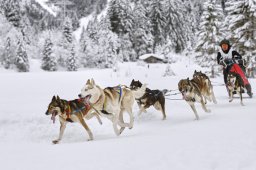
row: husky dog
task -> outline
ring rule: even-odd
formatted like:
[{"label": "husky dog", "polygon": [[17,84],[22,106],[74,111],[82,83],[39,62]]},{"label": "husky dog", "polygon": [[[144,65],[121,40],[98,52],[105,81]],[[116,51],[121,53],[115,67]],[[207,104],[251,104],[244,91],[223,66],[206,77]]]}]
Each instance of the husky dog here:
[{"label": "husky dog", "polygon": [[51,118],[53,121],[53,123],[55,123],[55,119],[57,115],[59,116],[60,126],[59,138],[55,140],[51,141],[55,144],[59,143],[62,139],[67,122],[79,122],[85,129],[89,135],[89,139],[87,140],[93,140],[93,136],[91,131],[87,125],[83,118],[90,119],[95,115],[98,120],[100,124],[102,124],[101,120],[98,114],[94,112],[90,113],[89,112],[90,108],[91,109],[90,105],[85,104],[84,102],[79,99],[78,99],[70,101],[60,99],[58,95],[57,97],[53,96],[52,100],[50,103],[46,112],[46,115],[52,115]]},{"label": "husky dog", "polygon": [[165,99],[164,95],[166,91],[155,90],[151,90],[148,88],[146,88],[146,84],[142,85],[143,84],[139,81],[136,81],[133,79],[130,85],[130,89],[134,92],[135,98],[140,109],[139,114],[140,116],[142,112],[146,112],[146,109],[150,107],[150,106],[154,106],[155,109],[161,111],[163,115],[163,120],[167,119],[166,118],[165,107]]},{"label": "husky dog", "polygon": [[232,102],[233,100],[233,94],[239,93],[240,97],[240,102],[242,106],[244,106],[243,101],[242,93],[244,93],[244,86],[242,81],[237,74],[233,73],[228,73],[227,78],[227,86],[229,93],[230,98],[229,102]]},{"label": "husky dog", "polygon": [[[100,86],[96,85],[94,80],[93,79],[89,80],[89,78],[87,82],[85,85],[82,89],[80,94],[79,95],[80,98],[86,100],[100,113],[100,115],[107,117],[108,119],[112,121],[114,130],[117,136],[118,136],[122,133],[126,126],[130,129],[133,127],[134,119],[132,109],[135,99],[133,94],[131,90],[125,86],[107,87],[109,88],[102,89]],[[130,118],[130,122],[128,123],[124,123],[123,116],[124,111],[128,112]],[[121,126],[120,130],[117,125]]]},{"label": "husky dog", "polygon": [[217,102],[214,94],[213,87],[210,80],[208,76],[200,71],[201,72],[198,72],[195,70],[193,75],[193,79],[197,84],[201,90],[201,93],[204,98],[205,104],[207,103],[207,99],[210,103],[212,100],[214,104],[217,104]]},{"label": "husky dog", "polygon": [[200,102],[205,112],[209,112],[211,111],[207,109],[203,98],[202,91],[202,87],[193,79],[191,80],[190,81],[188,77],[187,79],[183,79],[179,81],[178,86],[178,88],[182,95],[184,100],[189,104],[193,111],[196,117],[196,120],[199,120],[199,116],[198,115],[194,104],[196,103],[194,102]]}]

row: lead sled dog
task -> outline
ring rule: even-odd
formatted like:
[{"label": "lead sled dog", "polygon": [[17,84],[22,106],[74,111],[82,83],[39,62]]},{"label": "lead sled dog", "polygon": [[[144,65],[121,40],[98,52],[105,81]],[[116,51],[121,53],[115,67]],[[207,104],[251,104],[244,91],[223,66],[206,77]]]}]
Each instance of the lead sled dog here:
[{"label": "lead sled dog", "polygon": [[89,112],[90,108],[91,109],[90,105],[89,105],[85,103],[81,100],[77,99],[69,101],[62,99],[60,99],[58,95],[56,98],[54,95],[51,101],[45,114],[47,115],[51,115],[51,120],[52,118],[53,123],[55,123],[56,116],[59,116],[60,126],[59,136],[58,139],[51,141],[55,144],[58,144],[61,140],[63,136],[66,126],[67,123],[70,122],[72,123],[77,122],[81,124],[85,129],[87,132],[89,136],[89,140],[93,140],[93,135],[90,129],[86,123],[84,119],[84,118],[88,120],[95,116],[98,120],[100,124],[102,124],[101,120],[97,112]]}]

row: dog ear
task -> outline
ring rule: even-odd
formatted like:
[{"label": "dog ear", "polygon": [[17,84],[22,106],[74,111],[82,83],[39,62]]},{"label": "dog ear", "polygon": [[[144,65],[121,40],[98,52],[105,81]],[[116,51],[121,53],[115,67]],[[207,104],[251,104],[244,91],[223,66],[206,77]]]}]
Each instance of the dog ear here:
[{"label": "dog ear", "polygon": [[194,74],[195,73],[198,71],[194,70]]},{"label": "dog ear", "polygon": [[57,101],[61,100],[60,99],[60,98],[57,94]]},{"label": "dog ear", "polygon": [[95,82],[93,78],[91,79],[91,83],[94,87],[95,83]]},{"label": "dog ear", "polygon": [[90,79],[88,79],[86,83],[86,85],[89,85],[90,83]]},{"label": "dog ear", "polygon": [[132,81],[133,84],[134,80],[134,78]]},{"label": "dog ear", "polygon": [[52,101],[56,101],[56,97],[54,95],[52,98]]},{"label": "dog ear", "polygon": [[190,78],[187,78],[187,82],[190,86],[191,84],[191,83],[189,79]]},{"label": "dog ear", "polygon": [[138,84],[140,88],[142,85],[143,85],[138,79]]}]

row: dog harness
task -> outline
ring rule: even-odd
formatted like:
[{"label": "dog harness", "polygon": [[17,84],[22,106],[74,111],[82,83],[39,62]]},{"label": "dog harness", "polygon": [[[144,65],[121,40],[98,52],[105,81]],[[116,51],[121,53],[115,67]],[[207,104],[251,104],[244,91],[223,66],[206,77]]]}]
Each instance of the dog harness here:
[{"label": "dog harness", "polygon": [[122,94],[122,88],[119,84],[118,88],[119,86],[119,92],[117,90],[117,93],[119,93],[119,103],[120,102]]},{"label": "dog harness", "polygon": [[84,116],[86,115],[91,108],[90,104],[88,103],[84,103],[82,99],[76,99],[78,102],[84,104],[84,106],[78,109],[71,111],[71,109],[70,105],[71,101],[68,101],[68,106],[65,111],[66,117],[67,115],[66,121],[71,122],[73,122],[71,118],[70,118],[72,114],[74,114],[78,112],[82,112]]},{"label": "dog harness", "polygon": [[121,85],[117,85],[119,86],[112,87],[108,87],[105,89],[114,89],[119,95],[119,103],[120,101],[122,96],[123,90]]}]

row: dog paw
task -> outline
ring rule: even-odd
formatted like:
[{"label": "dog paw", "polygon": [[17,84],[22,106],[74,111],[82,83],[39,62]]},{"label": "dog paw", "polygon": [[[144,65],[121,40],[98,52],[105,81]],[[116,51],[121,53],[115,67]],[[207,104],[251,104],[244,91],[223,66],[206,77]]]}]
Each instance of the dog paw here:
[{"label": "dog paw", "polygon": [[115,132],[116,136],[120,136],[122,132],[120,130],[119,132]]},{"label": "dog paw", "polygon": [[59,140],[53,140],[52,143],[54,144],[58,144],[59,142]]},{"label": "dog paw", "polygon": [[93,139],[93,137],[92,137],[88,139],[86,140],[88,141],[92,141]]},{"label": "dog paw", "polygon": [[125,128],[123,126],[120,130],[120,134],[122,134],[122,132],[123,132]]},{"label": "dog paw", "polygon": [[230,100],[228,101],[231,102],[234,100],[232,99]]}]

